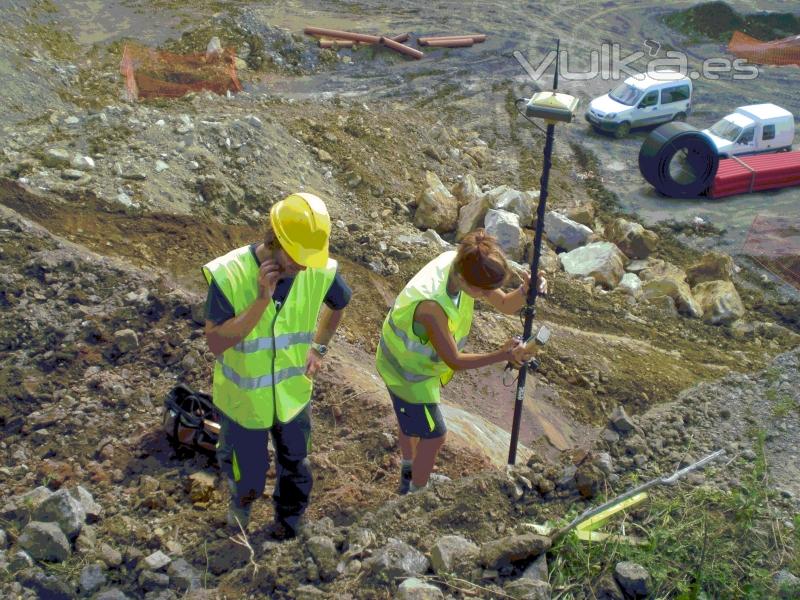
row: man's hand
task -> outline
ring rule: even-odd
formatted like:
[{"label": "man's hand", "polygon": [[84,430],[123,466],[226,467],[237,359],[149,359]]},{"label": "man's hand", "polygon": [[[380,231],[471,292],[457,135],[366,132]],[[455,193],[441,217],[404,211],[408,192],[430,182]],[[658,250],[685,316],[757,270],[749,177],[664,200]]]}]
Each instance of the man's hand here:
[{"label": "man's hand", "polygon": [[308,352],[306,362],[306,368],[305,375],[311,379],[313,379],[322,365],[323,357],[315,349],[311,348]]},{"label": "man's hand", "polygon": [[272,298],[276,285],[281,273],[280,265],[275,261],[270,259],[262,263],[259,269],[259,277],[258,281],[259,293],[259,299],[268,301]]}]

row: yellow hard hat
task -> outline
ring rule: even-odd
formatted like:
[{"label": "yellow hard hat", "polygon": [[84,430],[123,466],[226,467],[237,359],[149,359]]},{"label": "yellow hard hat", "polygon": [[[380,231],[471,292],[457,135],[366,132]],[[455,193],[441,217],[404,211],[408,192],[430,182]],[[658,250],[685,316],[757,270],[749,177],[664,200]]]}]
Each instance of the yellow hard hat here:
[{"label": "yellow hard hat", "polygon": [[296,262],[304,267],[321,268],[327,264],[331,226],[330,216],[324,203],[318,196],[308,193],[293,193],[275,204],[270,211],[270,221],[277,238],[285,252]]}]

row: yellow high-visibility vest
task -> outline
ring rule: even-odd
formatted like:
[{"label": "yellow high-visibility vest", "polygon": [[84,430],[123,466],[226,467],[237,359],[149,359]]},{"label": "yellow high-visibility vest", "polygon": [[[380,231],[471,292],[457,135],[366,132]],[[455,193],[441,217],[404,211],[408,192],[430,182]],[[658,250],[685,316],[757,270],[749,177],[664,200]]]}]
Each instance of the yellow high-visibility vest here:
[{"label": "yellow high-visibility vest", "polygon": [[472,324],[474,299],[462,291],[457,305],[447,292],[447,280],[457,252],[451,251],[442,254],[430,262],[412,278],[397,298],[393,307],[385,319],[376,356],[376,368],[389,389],[400,398],[410,403],[436,403],[440,401],[440,386],[448,383],[454,374],[453,370],[439,357],[429,340],[425,339],[413,331],[414,313],[419,303],[426,300],[436,301],[447,316],[449,329],[459,350],[463,349]]},{"label": "yellow high-visibility vest", "polygon": [[[305,374],[306,356],[312,342],[321,305],[336,274],[337,262],[330,258],[325,268],[307,269],[298,273],[283,304],[270,303],[257,324],[244,339],[218,357],[213,374],[213,402],[224,414],[245,428],[262,429],[271,427],[276,419],[283,424],[290,421],[311,401],[312,381]],[[232,306],[237,316],[257,299],[259,266],[248,245],[216,259],[203,266],[203,272],[209,284],[214,281]]]}]

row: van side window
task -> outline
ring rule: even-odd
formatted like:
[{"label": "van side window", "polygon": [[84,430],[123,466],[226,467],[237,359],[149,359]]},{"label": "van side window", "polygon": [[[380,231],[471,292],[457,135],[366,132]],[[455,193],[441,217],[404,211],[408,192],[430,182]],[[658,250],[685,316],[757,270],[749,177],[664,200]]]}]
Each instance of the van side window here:
[{"label": "van side window", "polygon": [[644,108],[657,105],[658,99],[658,92],[654,91],[647,94],[642,100],[639,105],[639,108]]},{"label": "van side window", "polygon": [[775,125],[773,124],[763,126],[763,133],[762,140],[766,141],[767,140],[771,140],[775,138]]},{"label": "van side window", "polygon": [[754,139],[754,128],[752,126],[745,129],[741,135],[738,141],[739,144],[749,144],[753,143]]},{"label": "van side window", "polygon": [[682,85],[670,88],[666,88],[661,91],[661,103],[664,104],[688,100],[690,96],[689,85]]}]

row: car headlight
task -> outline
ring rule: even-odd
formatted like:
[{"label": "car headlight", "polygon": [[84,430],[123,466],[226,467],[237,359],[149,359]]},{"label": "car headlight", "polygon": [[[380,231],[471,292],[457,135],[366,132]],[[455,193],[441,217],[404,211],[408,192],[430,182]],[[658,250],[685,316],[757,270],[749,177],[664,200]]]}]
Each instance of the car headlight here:
[{"label": "car headlight", "polygon": [[613,119],[618,115],[615,113],[610,113],[606,115],[605,114],[605,118],[609,119]]}]

